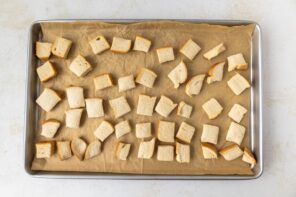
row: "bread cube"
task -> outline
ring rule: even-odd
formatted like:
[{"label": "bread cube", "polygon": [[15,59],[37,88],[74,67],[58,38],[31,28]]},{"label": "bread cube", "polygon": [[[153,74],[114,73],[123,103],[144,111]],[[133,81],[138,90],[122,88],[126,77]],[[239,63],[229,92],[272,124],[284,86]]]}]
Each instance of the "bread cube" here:
[{"label": "bread cube", "polygon": [[41,108],[47,112],[51,111],[56,105],[60,100],[61,102],[61,97],[53,90],[49,88],[45,88],[41,94],[37,99],[36,102]]},{"label": "bread cube", "polygon": [[90,64],[83,56],[79,55],[72,61],[72,62],[69,66],[70,71],[74,73],[77,77],[82,77],[84,76],[92,70],[92,66]]},{"label": "bread cube", "polygon": [[185,82],[187,78],[188,75],[187,68],[184,62],[182,60],[168,75],[168,77],[172,82],[174,84],[174,88],[178,88],[180,85],[181,84]]},{"label": "bread cube", "polygon": [[125,53],[129,52],[129,51],[131,47],[131,40],[126,39],[118,37],[114,37],[112,43],[111,47],[111,51],[119,53]]},{"label": "bread cube", "polygon": [[189,39],[183,46],[180,50],[180,52],[188,58],[188,59],[193,60],[198,53],[201,49],[200,46],[191,39]]},{"label": "bread cube", "polygon": [[127,76],[121,77],[118,79],[118,83],[119,91],[120,92],[126,91],[132,89],[136,87],[134,79],[134,76],[133,75],[129,75]]},{"label": "bread cube", "polygon": [[72,158],[72,153],[70,143],[70,141],[59,141],[55,142],[57,143],[57,149],[58,155],[60,160],[65,160],[70,158],[71,156]]},{"label": "bread cube", "polygon": [[177,142],[176,145],[176,158],[177,162],[182,163],[189,163],[190,161],[190,145],[182,144]]},{"label": "bread cube", "polygon": [[166,142],[174,142],[175,140],[175,123],[173,122],[163,121],[159,121],[157,135],[159,141]]},{"label": "bread cube", "polygon": [[127,144],[119,142],[117,146],[116,152],[116,156],[118,160],[127,160],[127,156],[128,157],[131,145],[132,144]]},{"label": "bread cube", "polygon": [[139,138],[148,138],[152,136],[152,124],[149,122],[145,122],[147,123],[137,123],[136,126],[136,137]]},{"label": "bread cube", "polygon": [[229,146],[228,146],[222,149],[219,153],[223,156],[225,160],[230,161],[231,161],[238,158],[239,157],[243,155],[243,152],[238,145],[234,144]]},{"label": "bread cube", "polygon": [[165,48],[160,48],[156,50],[158,56],[159,62],[159,63],[163,63],[174,60],[175,59],[174,54],[173,48],[171,47],[163,47]]},{"label": "bread cube", "polygon": [[133,50],[138,51],[146,52],[146,54],[149,50],[151,45],[151,41],[147,39],[140,36],[136,36],[135,42],[134,45]]},{"label": "bread cube", "polygon": [[187,123],[186,122],[182,122],[178,130],[176,137],[180,140],[187,143],[190,143],[194,134],[195,130],[195,128]]},{"label": "bread cube", "polygon": [[248,67],[248,65],[244,58],[242,53],[237,53],[239,54],[232,55],[228,57],[227,56],[228,64],[228,70],[229,72],[234,70],[237,69],[247,69]]},{"label": "bread cube", "polygon": [[39,59],[44,60],[50,59],[49,58],[51,54],[52,44],[53,43],[43,42],[36,42],[36,55]]},{"label": "bread cube", "polygon": [[85,99],[87,115],[88,115],[88,118],[95,118],[102,117],[104,116],[103,99],[97,98],[87,98],[89,99]]},{"label": "bread cube", "polygon": [[161,97],[155,108],[155,111],[160,115],[164,117],[168,117],[171,112],[176,108],[177,104],[173,103],[173,101],[167,97],[165,96],[161,96]]},{"label": "bread cube", "polygon": [[140,142],[138,153],[138,158],[143,159],[149,159],[153,156],[155,145],[155,138],[153,138],[149,141],[144,141]]},{"label": "bread cube", "polygon": [[94,54],[96,54],[96,55],[101,53],[105,51],[110,48],[110,46],[108,42],[105,38],[104,36],[100,35],[95,38],[89,41],[89,43]]},{"label": "bread cube", "polygon": [[152,71],[146,68],[141,68],[141,70],[139,74],[137,75],[136,80],[137,83],[149,88],[152,88],[157,77],[156,73],[155,73]]},{"label": "bread cube", "polygon": [[247,112],[247,109],[242,106],[238,104],[234,104],[230,111],[229,110],[228,116],[232,119],[238,123],[239,123]]},{"label": "bread cube", "polygon": [[109,103],[114,113],[115,118],[118,118],[130,112],[131,110],[131,109],[125,97],[123,96],[117,98],[110,100],[109,99]]},{"label": "bread cube", "polygon": [[92,142],[87,146],[86,152],[85,150],[85,155],[84,159],[87,160],[95,157],[101,153],[101,142],[97,140],[96,140]]},{"label": "bread cube", "polygon": [[106,88],[114,86],[113,85],[113,83],[110,75],[108,74],[104,74],[99,76],[98,76],[94,78],[94,82],[95,88],[96,91],[101,90]]},{"label": "bread cube", "polygon": [[58,120],[52,119],[46,121],[42,124],[42,128],[41,135],[47,138],[53,138],[56,133],[58,130],[61,124]]},{"label": "bread cube", "polygon": [[240,95],[244,90],[250,87],[250,85],[248,81],[241,75],[237,73],[237,74],[232,77],[227,83],[230,88],[236,95]]},{"label": "bread cube", "polygon": [[72,108],[76,108],[85,107],[85,102],[84,98],[83,89],[82,87],[73,87],[75,86],[66,88],[66,93],[68,101],[69,107]]},{"label": "bread cube", "polygon": [[47,81],[56,76],[57,73],[55,69],[52,64],[48,61],[46,62],[42,65],[40,66],[36,69],[37,73],[38,76],[41,82],[43,82]]},{"label": "bread cube", "polygon": [[207,102],[202,105],[203,110],[206,112],[209,118],[210,119],[214,119],[220,115],[223,109],[223,108],[215,98],[211,98],[211,99],[207,101]]},{"label": "bread cube", "polygon": [[218,158],[217,151],[215,146],[209,143],[202,143],[201,145],[204,159],[216,159]]},{"label": "bread cube", "polygon": [[200,93],[203,83],[205,76],[204,74],[199,74],[201,75],[197,75],[191,78],[187,83],[185,88],[185,92],[188,96],[192,97],[194,95],[198,95]]},{"label": "bread cube", "polygon": [[181,116],[185,118],[190,118],[193,108],[192,106],[182,101],[181,101],[178,106],[177,111],[177,115]]},{"label": "bread cube", "polygon": [[210,60],[215,57],[219,55],[221,53],[226,50],[226,46],[225,48],[224,43],[220,43],[220,44],[216,46],[210,50],[208,51],[203,55],[204,57],[205,58],[209,60]]},{"label": "bread cube", "polygon": [[128,120],[123,120],[125,121],[122,121],[116,124],[115,127],[115,132],[117,139],[131,132],[131,127]]},{"label": "bread cube", "polygon": [[251,165],[251,169],[255,166],[256,162],[256,160],[253,154],[249,148],[245,147],[244,149],[243,158],[242,156],[242,161],[243,161],[250,164]]},{"label": "bread cube", "polygon": [[223,77],[223,73],[225,62],[220,62],[218,63],[217,63],[210,67],[209,71],[208,69],[208,74],[209,76],[207,78],[207,83],[210,84],[217,81],[222,81]]},{"label": "bread cube", "polygon": [[98,126],[94,132],[95,137],[99,139],[102,142],[114,132],[114,129],[112,124],[105,120],[104,121],[103,120],[99,126]]},{"label": "bread cube", "polygon": [[174,159],[174,146],[168,145],[158,145],[157,154],[157,160],[162,161],[173,161]]},{"label": "bread cube", "polygon": [[58,57],[63,58],[67,58],[69,52],[72,44],[72,41],[69,40],[61,37],[57,37],[52,46],[52,51],[51,49],[52,54],[53,54]]},{"label": "bread cube", "polygon": [[80,126],[80,122],[83,110],[84,109],[70,109],[65,112],[66,116],[66,127],[71,128],[79,128]]},{"label": "bread cube", "polygon": [[212,125],[207,124],[203,124],[203,131],[201,137],[201,142],[206,142],[211,143],[216,145],[218,141],[219,129],[219,127]]},{"label": "bread cube", "polygon": [[54,151],[54,142],[40,142],[35,144],[36,150],[36,157],[37,159],[42,158],[50,158]]},{"label": "bread cube", "polygon": [[83,160],[85,152],[87,148],[87,145],[85,141],[80,138],[76,138],[71,141],[71,149],[73,153],[79,160]]},{"label": "bread cube", "polygon": [[236,143],[236,144],[240,145],[243,139],[245,134],[245,129],[246,131],[245,127],[234,122],[231,122],[230,126],[227,133],[226,140],[232,142]]},{"label": "bread cube", "polygon": [[152,116],[156,100],[157,97],[152,97],[145,95],[139,95],[137,108],[137,112],[136,113],[140,115],[151,116]]}]

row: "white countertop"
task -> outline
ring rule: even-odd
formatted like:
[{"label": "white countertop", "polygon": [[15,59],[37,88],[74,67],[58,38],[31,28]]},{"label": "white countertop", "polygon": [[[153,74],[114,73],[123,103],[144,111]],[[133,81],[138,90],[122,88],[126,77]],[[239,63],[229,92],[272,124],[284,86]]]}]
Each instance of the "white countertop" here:
[{"label": "white countertop", "polygon": [[[239,1],[235,0],[221,1],[209,0],[203,1],[184,0],[180,1],[142,0],[127,0],[117,1],[113,0],[97,1],[93,0],[85,1],[81,0],[76,3],[72,0],[67,1],[55,0],[29,1],[25,0],[1,0],[0,5],[0,98],[1,104],[0,121],[0,196],[45,196],[49,195],[58,196],[152,196],[211,196],[223,194],[229,196],[296,196],[296,131],[295,127],[296,117],[296,60],[296,4],[295,0],[272,1],[246,0]],[[74,180],[40,179],[31,178],[24,172],[23,163],[23,148],[25,83],[28,28],[33,21],[43,19],[54,19],[57,18],[99,18],[161,18],[216,19],[243,19],[254,20],[261,25],[263,33],[263,48],[264,110],[264,152],[265,160],[264,173],[259,179],[246,181],[141,181]]]}]

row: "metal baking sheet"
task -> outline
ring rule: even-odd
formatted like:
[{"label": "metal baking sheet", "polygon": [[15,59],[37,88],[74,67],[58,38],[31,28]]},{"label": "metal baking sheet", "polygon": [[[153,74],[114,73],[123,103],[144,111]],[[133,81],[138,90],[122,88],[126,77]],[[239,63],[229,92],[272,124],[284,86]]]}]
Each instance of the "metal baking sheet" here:
[{"label": "metal baking sheet", "polygon": [[35,70],[38,61],[35,55],[34,46],[35,42],[38,41],[41,35],[41,30],[40,23],[45,22],[60,23],[58,22],[92,21],[116,23],[129,23],[145,21],[153,21],[149,19],[144,20],[140,19],[126,20],[122,19],[118,20],[88,20],[55,20],[37,21],[32,24],[29,31],[28,48],[27,79],[26,89],[25,118],[24,145],[24,167],[26,172],[33,177],[50,178],[75,178],[98,179],[164,179],[213,180],[232,180],[255,179],[261,176],[263,172],[263,152],[262,147],[263,133],[262,110],[262,61],[261,32],[260,26],[255,21],[235,20],[192,20],[188,19],[184,20],[179,19],[174,21],[214,24],[224,25],[228,26],[254,24],[256,25],[253,35],[251,46],[251,64],[250,68],[251,76],[251,99],[250,122],[250,147],[255,154],[257,159],[257,164],[254,169],[254,176],[228,175],[196,175],[192,176],[176,175],[147,175],[125,174],[90,172],[58,172],[36,171],[31,170],[31,164],[34,157],[34,137],[38,119],[35,98],[37,97],[38,89],[37,76]]}]

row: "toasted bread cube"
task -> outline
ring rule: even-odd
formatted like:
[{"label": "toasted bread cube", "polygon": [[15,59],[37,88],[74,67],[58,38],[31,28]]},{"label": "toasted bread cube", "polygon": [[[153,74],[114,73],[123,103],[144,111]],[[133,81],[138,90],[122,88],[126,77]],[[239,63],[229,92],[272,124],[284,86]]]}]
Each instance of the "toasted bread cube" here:
[{"label": "toasted bread cube", "polygon": [[62,58],[67,58],[69,52],[72,44],[72,41],[69,40],[61,37],[57,37],[52,46],[52,50],[50,51],[56,56]]},{"label": "toasted bread cube", "polygon": [[173,122],[163,121],[159,121],[157,134],[158,138],[159,141],[166,142],[174,142],[175,140],[175,123]]},{"label": "toasted bread cube", "polygon": [[189,39],[183,46],[180,50],[180,52],[188,58],[188,59],[193,60],[198,53],[201,49],[200,46],[191,39]]},{"label": "toasted bread cube", "polygon": [[163,63],[174,60],[175,59],[174,54],[173,48],[171,47],[163,47],[165,48],[160,48],[156,50],[158,56],[159,62],[159,63]]},{"label": "toasted bread cube", "polygon": [[71,149],[73,153],[79,160],[83,160],[84,156],[87,146],[86,142],[80,138],[76,138],[71,141]]},{"label": "toasted bread cube", "polygon": [[54,151],[54,142],[40,142],[35,144],[36,150],[36,158],[50,158]]},{"label": "toasted bread cube", "polygon": [[83,110],[84,109],[70,109],[65,112],[66,116],[66,127],[71,128],[79,128],[80,126],[80,122]]},{"label": "toasted bread cube", "polygon": [[101,142],[97,140],[96,140],[92,142],[87,146],[87,148],[85,152],[85,156],[84,158],[85,160],[90,159],[95,157],[101,153]]},{"label": "toasted bread cube", "polygon": [[114,37],[112,43],[111,47],[111,51],[119,53],[126,53],[130,50],[131,46],[131,40],[126,39],[117,37]]},{"label": "toasted bread cube", "polygon": [[232,119],[238,123],[242,120],[243,116],[247,113],[247,109],[242,106],[238,104],[234,104],[230,111],[229,110],[228,116]]},{"label": "toasted bread cube", "polygon": [[137,112],[136,113],[140,115],[151,116],[152,116],[156,100],[157,97],[152,97],[145,95],[139,95],[137,108]]},{"label": "toasted bread cube", "polygon": [[240,145],[243,139],[245,134],[245,129],[246,131],[245,127],[234,122],[231,122],[230,126],[227,133],[226,140],[232,142],[236,143],[236,144]]},{"label": "toasted bread cube", "polygon": [[223,77],[223,73],[225,62],[220,62],[218,63],[217,63],[210,67],[209,71],[208,69],[208,74],[209,76],[207,78],[207,83],[210,84],[217,81],[222,81]]},{"label": "toasted bread cube", "polygon": [[187,123],[186,122],[182,122],[178,130],[176,137],[180,140],[187,143],[190,143],[194,134],[195,130],[195,128]]},{"label": "toasted bread cube", "polygon": [[89,99],[85,99],[87,115],[88,115],[88,118],[93,118],[102,117],[104,116],[103,99],[97,98],[87,98]]},{"label": "toasted bread cube", "polygon": [[44,65],[39,66],[36,70],[39,78],[41,82],[43,82],[47,81],[56,76],[57,73],[55,69],[51,63],[51,62],[48,61],[43,64]]},{"label": "toasted bread cube", "polygon": [[157,154],[157,160],[162,161],[173,161],[174,159],[174,146],[168,145],[158,145]]},{"label": "toasted bread cube", "polygon": [[205,76],[204,74],[199,74],[201,75],[197,75],[191,78],[187,83],[185,88],[185,92],[188,96],[192,97],[194,95],[198,95],[200,93],[203,83]]},{"label": "toasted bread cube", "polygon": [[121,77],[118,79],[118,83],[119,91],[120,92],[126,91],[132,89],[136,87],[134,79],[134,76],[133,75],[129,75],[127,76]]},{"label": "toasted bread cube", "polygon": [[134,45],[133,50],[138,51],[146,52],[146,54],[149,50],[151,45],[151,41],[147,39],[140,36],[136,36],[135,42]]},{"label": "toasted bread cube", "polygon": [[105,120],[101,122],[101,123],[94,132],[95,137],[99,139],[102,142],[114,132],[114,129],[112,124]]},{"label": "toasted bread cube", "polygon": [[155,73],[152,71],[146,68],[141,68],[141,70],[139,74],[137,75],[136,80],[137,83],[149,88],[152,88],[157,77],[156,73]]},{"label": "toasted bread cube", "polygon": [[148,138],[152,136],[152,126],[151,122],[147,122],[145,123],[137,123],[136,126],[136,137],[139,138]]},{"label": "toasted bread cube", "polygon": [[75,86],[66,88],[66,92],[69,106],[71,108],[76,108],[85,107],[85,102],[84,98],[83,89],[82,87],[73,87]]},{"label": "toasted bread cube", "polygon": [[204,158],[205,159],[217,159],[218,157],[216,147],[214,145],[207,143],[202,143],[201,145]]},{"label": "toasted bread cube", "polygon": [[57,141],[56,144],[57,142],[57,147],[58,155],[60,160],[65,160],[71,157],[72,157],[72,153],[70,143],[70,141]]},{"label": "toasted bread cube", "polygon": [[240,95],[244,90],[250,87],[250,85],[248,81],[241,75],[237,73],[237,74],[230,79],[227,83],[230,88],[236,95]]},{"label": "toasted bread cube", "polygon": [[201,142],[206,142],[211,143],[216,145],[218,141],[219,129],[219,127],[212,125],[207,124],[203,124],[203,131],[201,137]]},{"label": "toasted bread cube", "polygon": [[128,157],[131,145],[132,144],[127,144],[119,142],[117,146],[116,152],[116,156],[118,160],[127,160],[127,156]]},{"label": "toasted bread cube", "polygon": [[165,96],[161,96],[161,97],[155,108],[155,111],[160,115],[164,117],[168,117],[171,112],[176,108],[177,104],[173,103],[173,101],[167,97]]},{"label": "toasted bread cube", "polygon": [[94,81],[95,90],[97,91],[100,90],[110,87],[114,86],[113,85],[112,79],[110,75],[108,74],[104,74],[99,76],[98,76],[93,79]]},{"label": "toasted bread cube", "polygon": [[236,159],[244,154],[243,153],[243,152],[238,145],[234,144],[229,146],[228,146],[222,149],[219,153],[223,156],[225,160],[230,161]]},{"label": "toasted bread cube", "polygon": [[188,75],[187,68],[184,62],[182,60],[168,75],[168,77],[172,82],[174,84],[174,88],[178,88],[180,85],[181,84],[185,82],[187,78]]},{"label": "toasted bread cube", "polygon": [[61,124],[58,120],[52,119],[46,121],[42,124],[42,128],[41,135],[47,138],[53,138],[56,133],[58,130]]},{"label": "toasted bread cube", "polygon": [[89,41],[89,43],[91,47],[94,54],[96,54],[96,55],[101,53],[105,51],[110,48],[110,46],[108,42],[105,38],[104,36],[100,35],[95,38]]},{"label": "toasted bread cube", "polygon": [[244,149],[243,158],[242,156],[242,161],[243,161],[250,164],[251,165],[251,169],[255,166],[256,162],[256,160],[253,154],[249,148],[245,147]]},{"label": "toasted bread cube", "polygon": [[210,119],[214,119],[220,115],[223,109],[223,108],[215,98],[211,98],[211,99],[207,101],[207,102],[202,105],[202,107],[207,114],[209,118]]},{"label": "toasted bread cube", "polygon": [[83,56],[79,55],[72,61],[72,62],[69,66],[70,71],[74,73],[77,77],[82,77],[84,76],[92,70],[92,66],[90,64]]},{"label": "toasted bread cube", "polygon": [[61,97],[53,90],[49,88],[45,88],[41,94],[37,99],[36,102],[41,108],[47,112],[51,111],[56,105],[60,100],[61,102]]},{"label": "toasted bread cube", "polygon": [[189,163],[190,161],[190,145],[183,144],[176,142],[176,158],[177,162],[182,163]]},{"label": "toasted bread cube", "polygon": [[155,138],[154,138],[149,141],[144,141],[140,142],[138,153],[138,158],[145,159],[149,159],[153,156],[155,145]]},{"label": "toasted bread cube", "polygon": [[36,42],[36,55],[39,59],[44,60],[50,59],[49,58],[51,54],[52,43],[44,42]]},{"label": "toasted bread cube", "polygon": [[131,110],[131,109],[125,97],[123,96],[117,98],[110,100],[109,99],[109,103],[114,113],[115,118],[118,118],[130,112]]},{"label": "toasted bread cube", "polygon": [[177,111],[177,115],[187,118],[190,118],[193,108],[192,106],[182,101],[181,101],[178,106]]},{"label": "toasted bread cube", "polygon": [[219,55],[221,53],[226,50],[226,48],[223,43],[218,44],[220,45],[215,46],[215,47],[208,51],[203,55],[204,57],[205,58],[209,60],[210,60],[215,57]]},{"label": "toasted bread cube", "polygon": [[248,65],[244,58],[242,53],[237,54],[233,55],[232,55],[228,57],[227,56],[228,64],[228,70],[229,72],[234,70],[237,69],[247,69],[248,67]]},{"label": "toasted bread cube", "polygon": [[131,127],[128,120],[123,120],[125,121],[122,121],[116,124],[115,127],[115,132],[117,139],[124,135],[125,135],[131,132]]}]

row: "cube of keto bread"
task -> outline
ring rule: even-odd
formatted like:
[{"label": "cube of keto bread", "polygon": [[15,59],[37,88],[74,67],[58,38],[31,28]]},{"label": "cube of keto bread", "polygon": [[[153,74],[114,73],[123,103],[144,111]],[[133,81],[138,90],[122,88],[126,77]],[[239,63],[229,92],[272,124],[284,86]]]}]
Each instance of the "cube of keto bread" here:
[{"label": "cube of keto bread", "polygon": [[123,120],[125,121],[122,121],[116,124],[115,127],[115,132],[117,139],[131,132],[131,127],[128,120]]},{"label": "cube of keto bread", "polygon": [[224,43],[220,43],[220,44],[216,46],[208,51],[203,55],[204,57],[205,58],[209,60],[210,60],[215,57],[219,55],[221,53],[226,50],[226,46],[225,48]]},{"label": "cube of keto bread", "polygon": [[242,119],[245,114],[247,113],[247,109],[242,106],[238,104],[234,104],[230,111],[229,110],[228,116],[235,121],[239,123]]},{"label": "cube of keto bread", "polygon": [[127,144],[119,142],[117,146],[116,152],[116,156],[118,160],[127,160],[127,156],[128,157],[131,145],[132,144]]},{"label": "cube of keto bread", "polygon": [[136,36],[135,42],[134,45],[133,50],[138,51],[146,52],[146,54],[149,50],[151,45],[151,41],[145,38],[140,36]]},{"label": "cube of keto bread", "polygon": [[169,98],[165,96],[161,96],[161,97],[155,108],[155,111],[160,115],[164,117],[168,117],[171,112],[176,108],[177,104],[176,104]]},{"label": "cube of keto bread", "polygon": [[158,140],[164,142],[174,142],[175,140],[175,124],[174,122],[164,121],[159,121],[157,133]]},{"label": "cube of keto bread", "polygon": [[111,47],[111,51],[119,53],[125,53],[129,52],[129,51],[131,47],[131,40],[126,39],[118,37],[113,37],[113,39]]},{"label": "cube of keto bread", "polygon": [[76,138],[71,141],[71,149],[73,153],[79,160],[83,160],[84,156],[87,146],[86,142],[80,138]]},{"label": "cube of keto bread", "polygon": [[60,160],[65,160],[71,157],[72,157],[72,153],[70,143],[70,141],[58,141],[56,142],[57,144],[57,149],[58,155]]},{"label": "cube of keto bread", "polygon": [[105,38],[104,36],[100,35],[95,38],[89,41],[89,43],[94,54],[99,54],[105,51],[110,48],[110,46],[108,42]]},{"label": "cube of keto bread", "polygon": [[105,120],[103,120],[99,126],[98,126],[94,132],[95,137],[99,139],[102,142],[114,132],[114,129],[112,124]]},{"label": "cube of keto bread", "polygon": [[174,159],[174,146],[168,145],[158,145],[157,152],[157,160],[162,161],[173,161]]},{"label": "cube of keto bread", "polygon": [[44,65],[39,66],[36,70],[39,78],[41,82],[43,82],[47,81],[56,76],[57,73],[55,69],[51,63],[51,62],[48,61],[43,64]]},{"label": "cube of keto bread", "polygon": [[76,108],[85,107],[85,102],[84,98],[83,89],[82,87],[73,87],[75,86],[66,88],[66,92],[68,103],[70,108]]},{"label": "cube of keto bread", "polygon": [[143,159],[149,159],[153,156],[155,145],[155,138],[153,138],[149,141],[144,141],[140,142],[138,153],[138,158]]},{"label": "cube of keto bread", "polygon": [[54,142],[40,142],[35,144],[36,150],[36,158],[50,158],[54,151]]},{"label": "cube of keto bread", "polygon": [[137,75],[136,80],[137,83],[149,88],[152,88],[157,77],[156,73],[155,73],[152,71],[146,68],[141,68],[141,70],[139,74]]},{"label": "cube of keto bread", "polygon": [[248,65],[244,58],[242,53],[237,53],[239,54],[232,55],[228,57],[227,56],[228,64],[228,70],[229,72],[234,70],[237,69],[247,69],[248,67]]},{"label": "cube of keto bread", "polygon": [[222,149],[219,153],[223,156],[225,160],[230,161],[236,159],[244,154],[243,153],[243,152],[237,144],[233,144],[233,145],[228,146]]},{"label": "cube of keto bread", "polygon": [[133,75],[129,75],[127,76],[121,77],[118,79],[118,83],[119,91],[120,92],[126,91],[132,89],[136,87],[134,79],[134,76]]},{"label": "cube of keto bread", "polygon": [[137,111],[136,113],[140,115],[151,116],[152,116],[156,100],[157,97],[152,97],[145,95],[139,95],[138,100]]},{"label": "cube of keto bread", "polygon": [[41,135],[47,138],[53,138],[56,133],[58,130],[61,124],[58,120],[52,119],[50,119],[46,121],[42,124],[42,128]]},{"label": "cube of keto bread", "polygon": [[102,117],[104,116],[103,99],[99,98],[87,98],[89,99],[85,99],[87,115],[88,115],[88,118],[93,118]]},{"label": "cube of keto bread", "polygon": [[203,110],[205,111],[209,118],[210,119],[214,119],[220,115],[223,109],[223,108],[220,104],[215,98],[211,98],[211,99],[207,101],[207,102],[202,105]]},{"label": "cube of keto bread", "polygon": [[174,84],[174,88],[178,88],[180,85],[181,84],[185,82],[187,78],[188,75],[187,68],[184,62],[182,60],[168,75],[168,77],[172,82]]},{"label": "cube of keto bread", "polygon": [[61,97],[53,90],[49,88],[45,88],[41,94],[36,100],[36,102],[41,108],[47,112],[51,111],[56,105],[60,100],[61,102]]},{"label": "cube of keto bread", "polygon": [[92,142],[87,146],[86,152],[85,150],[85,155],[84,159],[87,160],[95,157],[101,153],[101,142],[97,140],[96,140]]},{"label": "cube of keto bread", "polygon": [[44,60],[50,59],[49,58],[51,54],[52,44],[53,43],[43,42],[36,42],[36,46],[35,44],[36,50],[36,55],[39,59]]},{"label": "cube of keto bread", "polygon": [[174,54],[173,48],[171,47],[163,47],[165,48],[160,48],[156,50],[158,56],[159,62],[159,63],[163,63],[174,60],[175,59]]},{"label": "cube of keto bread", "polygon": [[181,116],[185,118],[190,118],[193,108],[192,106],[182,101],[181,101],[178,106],[177,111],[177,115]]},{"label": "cube of keto bread", "polygon": [[191,39],[189,39],[183,46],[180,50],[180,52],[188,58],[188,59],[193,60],[198,53],[201,49],[200,46]]},{"label": "cube of keto bread", "polygon": [[53,54],[58,57],[63,58],[67,58],[67,56],[70,50],[72,43],[73,42],[69,40],[61,37],[57,37],[52,46],[52,51],[51,49],[52,54]]},{"label": "cube of keto bread", "polygon": [[217,63],[211,66],[209,70],[208,71],[207,83],[210,84],[217,81],[222,81],[223,77],[224,68],[225,62],[221,62]]},{"label": "cube of keto bread", "polygon": [[202,143],[201,145],[204,158],[205,159],[216,159],[218,158],[217,151],[216,147],[212,144],[208,143]]},{"label": "cube of keto bread", "polygon": [[94,78],[94,82],[95,88],[96,91],[100,90],[113,86],[113,84],[111,76],[108,74],[104,74],[99,76],[98,76]]},{"label": "cube of keto bread", "polygon": [[83,110],[84,109],[70,109],[65,112],[66,116],[66,127],[71,128],[79,128],[80,126],[80,122]]},{"label": "cube of keto bread", "polygon": [[249,148],[245,147],[244,149],[243,158],[242,156],[242,161],[243,161],[250,164],[251,165],[251,169],[255,166],[256,162],[256,160],[253,154]]},{"label": "cube of keto bread", "polygon": [[184,144],[183,144],[176,142],[176,158],[177,162],[182,163],[189,163],[190,161],[190,145]]},{"label": "cube of keto bread", "polygon": [[178,130],[176,137],[180,140],[187,143],[190,143],[194,134],[195,130],[195,128],[187,123],[186,122],[182,122]]},{"label": "cube of keto bread", "polygon": [[131,109],[125,97],[126,96],[123,96],[119,97],[109,100],[109,103],[114,113],[115,118],[118,118],[130,112],[131,110]]},{"label": "cube of keto bread", "polygon": [[240,95],[244,90],[250,87],[250,85],[248,81],[241,75],[237,73],[237,74],[232,77],[228,82],[227,80],[227,83],[230,88],[236,95]]},{"label": "cube of keto bread", "polygon": [[92,70],[92,66],[91,65],[83,56],[79,55],[71,62],[71,64],[69,66],[70,71],[74,73],[77,77],[82,77],[84,76]]},{"label": "cube of keto bread", "polygon": [[191,78],[187,83],[185,88],[185,92],[188,96],[192,97],[194,95],[198,95],[200,92],[202,88],[203,83],[205,76],[205,74],[199,74],[201,75],[197,75]]},{"label": "cube of keto bread", "polygon": [[218,141],[219,129],[219,127],[212,125],[207,124],[203,124],[203,131],[201,137],[201,142],[206,142],[211,143],[216,145]]},{"label": "cube of keto bread", "polygon": [[246,131],[245,127],[234,122],[231,122],[230,126],[227,133],[226,140],[232,142],[236,143],[236,144],[240,145],[243,139],[245,134],[245,129]]},{"label": "cube of keto bread", "polygon": [[136,137],[139,138],[148,138],[152,136],[152,126],[151,122],[147,122],[145,123],[137,123],[136,126]]}]

